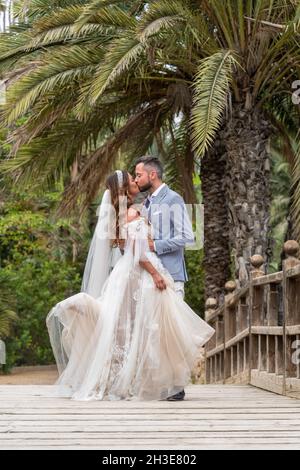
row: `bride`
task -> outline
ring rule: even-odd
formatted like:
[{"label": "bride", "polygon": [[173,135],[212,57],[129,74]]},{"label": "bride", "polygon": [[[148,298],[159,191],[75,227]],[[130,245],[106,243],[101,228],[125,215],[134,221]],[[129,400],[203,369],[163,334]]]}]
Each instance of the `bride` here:
[{"label": "bride", "polygon": [[[59,372],[58,387],[58,396],[68,396],[77,400],[163,400],[181,391],[189,382],[192,369],[199,354],[199,348],[205,344],[214,333],[213,329],[194,312],[174,290],[174,281],[155,253],[149,250],[148,239],[151,235],[151,228],[147,222],[133,206],[139,189],[129,172],[118,170],[107,179],[105,192],[101,203],[98,222],[91,244],[82,283],[82,292],[61,301],[48,314],[46,321],[53,350]],[[125,240],[123,255],[112,261],[113,254],[120,251],[118,247]],[[114,264],[112,271],[109,267]]]}]

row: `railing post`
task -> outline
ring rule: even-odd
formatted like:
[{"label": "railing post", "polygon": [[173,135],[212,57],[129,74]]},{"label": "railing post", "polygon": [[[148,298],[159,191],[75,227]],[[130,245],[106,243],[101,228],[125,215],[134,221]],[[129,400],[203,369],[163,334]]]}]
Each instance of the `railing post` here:
[{"label": "railing post", "polygon": [[218,304],[216,299],[212,297],[211,297],[207,299],[205,303],[205,320],[207,320],[212,313],[216,310]]},{"label": "railing post", "polygon": [[[205,375],[206,383],[212,383],[216,378],[217,373],[216,368],[214,363],[213,365],[214,358],[207,359],[207,353],[214,348],[217,344],[217,328],[215,324],[211,326],[215,328],[216,332],[208,342],[205,347]],[[206,300],[205,305],[205,320],[208,321],[217,309],[218,304],[215,298],[210,297]]]},{"label": "railing post", "polygon": [[231,280],[231,281],[226,282],[225,287],[226,294],[225,295],[225,316],[224,321],[225,325],[225,339],[226,341],[235,335],[235,319],[232,314],[232,310],[230,307],[230,301],[232,298],[234,294],[236,287],[236,282]]},{"label": "railing post", "polygon": [[207,350],[207,377],[210,382],[219,381],[223,378],[224,383],[239,381],[243,383],[247,382],[255,386],[281,394],[300,398],[300,274],[299,245],[296,241],[287,241],[284,246],[284,251],[287,259],[283,262],[283,271],[269,274],[265,274],[264,259],[261,255],[253,255],[250,260],[252,267],[249,284],[237,289],[237,283],[233,281],[228,281],[225,286],[226,293],[224,303],[216,309],[216,299],[208,299],[206,305],[206,320],[215,326],[216,334]]},{"label": "railing post", "polygon": [[261,288],[254,288],[253,284],[253,280],[266,274],[262,268],[264,261],[263,256],[255,254],[250,259],[252,267],[250,274],[249,299],[249,376],[248,380],[251,384],[251,371],[254,367],[254,362],[255,358],[258,354],[258,339],[252,333],[252,326],[259,324],[260,309],[262,308],[262,292]]},{"label": "railing post", "polygon": [[[217,308],[218,304],[217,305],[217,300],[211,297],[206,300],[205,307],[205,319],[206,321],[213,315]],[[213,348],[217,345],[217,327],[218,326],[214,325],[216,332],[209,341],[207,345],[208,347],[207,349],[209,350]]]},{"label": "railing post", "polygon": [[225,283],[225,289],[226,293],[224,303],[225,303],[224,307],[224,382],[230,376],[234,375],[234,351],[232,347],[228,351],[226,347],[226,342],[235,336],[236,332],[236,325],[235,310],[230,307],[230,302],[234,295],[236,287],[236,282],[231,280]]}]

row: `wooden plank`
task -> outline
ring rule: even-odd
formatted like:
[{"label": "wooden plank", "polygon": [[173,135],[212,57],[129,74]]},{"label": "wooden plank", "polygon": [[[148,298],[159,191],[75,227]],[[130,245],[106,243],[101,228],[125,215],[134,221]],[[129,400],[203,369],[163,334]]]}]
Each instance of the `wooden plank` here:
[{"label": "wooden plank", "polygon": [[282,336],[283,334],[283,329],[282,327],[268,326],[252,326],[251,332],[252,334],[261,335],[269,335]]},{"label": "wooden plank", "polygon": [[278,326],[279,316],[279,306],[280,298],[278,290],[278,286],[275,284],[270,284],[267,289],[267,320],[268,326]]},{"label": "wooden plank", "polygon": [[261,286],[271,284],[277,284],[281,282],[282,282],[283,276],[282,270],[281,272],[274,273],[267,275],[258,277],[258,278],[253,279],[253,286]]},{"label": "wooden plank", "polygon": [[209,323],[211,323],[216,320],[219,316],[222,317],[225,309],[224,305],[222,305],[214,311],[213,311],[205,316],[205,321]]},{"label": "wooden plank", "polygon": [[296,335],[300,334],[300,325],[295,325],[293,326],[286,326],[286,334],[289,335]]},{"label": "wooden plank", "polygon": [[249,335],[249,328],[247,328],[241,332],[237,335],[228,341],[226,341],[225,346],[227,348],[229,348],[241,341],[246,337]]},{"label": "wooden plank", "polygon": [[251,370],[251,385],[261,388],[280,395],[283,393],[283,383],[284,385],[283,376],[278,375],[265,372],[267,371],[257,370]]},{"label": "wooden plank", "polygon": [[274,449],[300,449],[300,401],[247,386],[213,385],[189,385],[186,389],[186,400],[181,402],[155,401],[148,402],[140,401],[98,401],[80,402],[68,399],[53,397],[53,387],[41,386],[0,386],[0,449],[115,449],[205,449],[216,448],[237,449],[241,448]]},{"label": "wooden plank", "polygon": [[[136,426],[134,422],[130,425],[126,424],[106,427],[107,426],[85,426],[69,429],[61,427],[61,431],[50,427],[47,429],[27,429],[13,430],[12,427],[6,431],[0,433],[0,443],[4,440],[13,440],[14,438],[35,440],[44,437],[60,438],[71,437],[77,434],[83,437],[89,438],[93,435],[96,436],[100,433],[106,433],[113,440],[116,432],[123,432],[123,437],[126,438],[130,432],[137,432],[141,435],[147,435],[147,433],[174,432],[178,431],[178,423],[173,427],[170,425],[152,425],[145,428],[145,426]],[[213,431],[226,433],[230,431],[259,431],[267,433],[272,431],[276,427],[280,426],[280,431],[292,431],[299,434],[300,430],[299,424],[283,424],[279,421],[265,424],[253,421],[243,424],[229,423],[216,424],[210,423],[202,423],[190,425],[180,425],[181,432],[192,433],[196,431],[208,432]]]},{"label": "wooden plank", "polygon": [[[0,426],[0,441],[7,437],[9,439],[17,435],[24,437],[30,436],[36,438],[43,434],[51,435],[55,436],[60,434],[64,435],[68,433],[105,432],[114,434],[116,432],[138,432],[147,433],[149,432],[176,431],[179,425],[178,421],[169,421],[151,420],[143,422],[138,422],[133,419],[130,421],[111,421],[99,420],[99,423],[95,424],[81,422],[66,426],[64,423],[60,422],[58,431],[57,425],[46,422],[44,426],[40,423],[33,423],[31,422],[20,425],[13,423],[4,424]],[[253,420],[242,419],[222,420],[200,419],[193,422],[189,421],[180,421],[180,430],[183,432],[206,431],[215,430],[221,431],[232,430],[252,430],[271,431],[279,425],[282,431],[287,431],[291,430],[300,432],[300,421],[290,418],[286,420]]]},{"label": "wooden plank", "polygon": [[[186,415],[182,418],[189,420],[189,424],[194,421],[214,419],[213,420],[225,421],[256,420],[261,420],[265,422],[277,420],[282,420],[299,419],[299,413],[295,413],[295,411],[283,409],[282,412],[276,412],[276,407],[273,411],[267,410],[257,413],[253,409],[249,410],[245,409],[240,412],[233,413],[233,411],[227,414],[219,413],[215,412],[211,413],[198,413],[194,419]],[[93,416],[89,415],[73,415],[69,416],[65,415],[45,416],[27,416],[6,417],[6,419],[1,420],[1,426],[7,426],[12,424],[28,426],[33,425],[39,425],[43,426],[57,424],[59,423],[67,426],[75,424],[76,426],[80,422],[92,425],[103,420],[103,415],[97,415]],[[107,420],[109,417],[111,423],[119,423],[125,421],[118,417],[111,417],[106,415]],[[155,416],[154,419],[163,423],[168,423],[168,416],[164,419],[160,416]],[[130,420],[143,422],[143,418],[136,415],[130,416]],[[275,428],[272,430],[278,432]],[[178,421],[183,421],[178,418]]]},{"label": "wooden plank", "polygon": [[[275,450],[299,450],[299,445],[295,444],[285,444],[281,445],[271,444],[241,444],[241,445],[232,443],[230,444],[223,444],[215,445],[196,443],[198,444],[185,444],[181,442],[179,445],[159,445],[155,446],[155,450],[200,450]],[[108,450],[108,446],[81,444],[74,445],[74,444],[67,445],[66,443],[62,444],[60,443],[55,446],[51,445],[51,441],[48,445],[42,444],[38,446],[23,447],[19,445],[17,446],[10,446],[0,447],[3,450]],[[109,446],[109,450],[116,448],[118,450],[132,450],[133,448],[132,444],[124,447],[124,441],[122,441],[122,445],[115,447],[111,445]],[[153,450],[153,446],[144,444],[142,445],[135,445],[133,449],[140,450]]]},{"label": "wooden plank", "polygon": [[249,286],[247,283],[247,285],[241,288],[230,295],[230,297],[225,301],[225,305],[229,306],[230,307],[234,307],[240,300],[242,298],[247,296],[249,290]]},{"label": "wooden plank", "polygon": [[289,278],[295,278],[300,277],[300,265],[293,267],[286,270],[286,276]]}]

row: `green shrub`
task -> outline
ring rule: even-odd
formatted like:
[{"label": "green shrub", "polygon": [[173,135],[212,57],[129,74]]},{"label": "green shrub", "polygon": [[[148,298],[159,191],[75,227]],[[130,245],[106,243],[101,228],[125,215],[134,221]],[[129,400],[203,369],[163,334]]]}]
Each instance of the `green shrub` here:
[{"label": "green shrub", "polygon": [[185,285],[185,300],[196,313],[202,317],[204,316],[204,273],[202,265],[203,255],[203,250],[187,250],[185,253],[185,257],[189,280]]},{"label": "green shrub", "polygon": [[15,205],[6,204],[0,218],[0,284],[10,298],[14,298],[14,309],[19,319],[14,325],[9,336],[5,339],[7,354],[7,363],[3,368],[6,372],[16,365],[38,365],[48,364],[54,361],[45,322],[46,317],[51,308],[59,301],[80,290],[80,274],[82,261],[72,260],[72,249],[74,238],[70,224],[65,220],[51,221],[47,211],[40,210],[35,212],[18,207],[19,202],[15,201]]},{"label": "green shrub", "polygon": [[42,365],[54,362],[45,321],[47,314],[56,303],[80,289],[80,277],[76,268],[58,260],[49,259],[45,254],[40,253],[33,257],[24,259],[20,262],[16,271],[9,265],[0,271],[0,283],[5,275],[8,292],[14,293],[18,321],[12,329],[12,333],[6,341],[7,357],[7,363],[4,367],[5,371],[16,365]]}]

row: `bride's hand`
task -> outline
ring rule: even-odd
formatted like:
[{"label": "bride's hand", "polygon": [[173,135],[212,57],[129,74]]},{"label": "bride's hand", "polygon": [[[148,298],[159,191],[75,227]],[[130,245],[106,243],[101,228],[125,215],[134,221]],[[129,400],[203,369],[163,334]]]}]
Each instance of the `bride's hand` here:
[{"label": "bride's hand", "polygon": [[154,273],[152,276],[153,279],[156,287],[161,291],[166,289],[167,287],[166,283],[163,277],[157,272],[158,273]]},{"label": "bride's hand", "polygon": [[155,251],[154,242],[152,238],[150,237],[148,237],[148,243],[150,251],[154,252]]},{"label": "bride's hand", "polygon": [[119,250],[124,250],[125,246],[125,239],[120,239],[118,242],[118,247],[121,249]]}]

